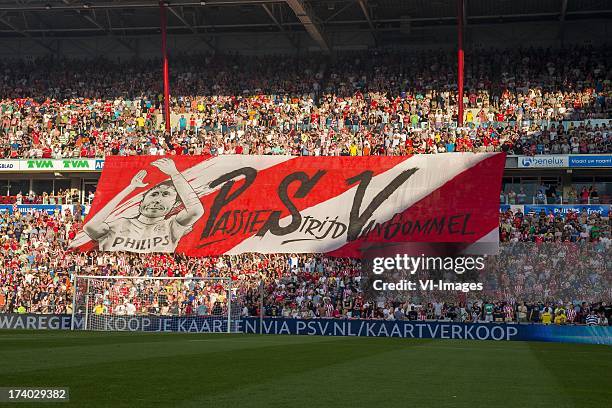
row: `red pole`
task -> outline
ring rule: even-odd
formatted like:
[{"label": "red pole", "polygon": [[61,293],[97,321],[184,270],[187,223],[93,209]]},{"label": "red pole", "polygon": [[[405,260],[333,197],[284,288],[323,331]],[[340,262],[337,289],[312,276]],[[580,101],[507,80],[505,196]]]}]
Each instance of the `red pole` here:
[{"label": "red pole", "polygon": [[463,38],[463,30],[464,8],[464,0],[457,0],[458,11],[457,16],[458,38],[458,126],[463,126],[464,108],[463,100],[464,88],[464,61]]},{"label": "red pole", "polygon": [[163,81],[164,103],[164,118],[166,131],[170,132],[170,123],[169,90],[169,68],[167,52],[167,23],[166,4],[164,0],[159,2],[160,7],[161,23],[162,48],[163,70]]}]

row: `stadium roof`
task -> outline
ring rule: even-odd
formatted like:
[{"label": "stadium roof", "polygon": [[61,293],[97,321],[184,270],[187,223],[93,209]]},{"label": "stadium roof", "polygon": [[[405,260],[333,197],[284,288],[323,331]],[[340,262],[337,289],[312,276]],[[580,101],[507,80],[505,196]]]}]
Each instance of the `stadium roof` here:
[{"label": "stadium roof", "polygon": [[[407,32],[424,28],[456,25],[457,0],[208,0],[204,1],[168,0],[168,33],[198,35],[206,43],[210,43],[210,37],[223,34],[275,32],[285,35],[290,41],[307,32],[322,50],[328,48],[327,35],[339,32],[369,32],[375,40],[389,37],[388,33]],[[44,43],[44,39],[56,38],[113,36],[118,38],[159,33],[160,20],[158,0],[0,0],[0,38],[27,38]],[[562,22],[569,20],[612,17],[612,4],[606,0],[465,0],[465,23],[469,26],[535,21]]]}]

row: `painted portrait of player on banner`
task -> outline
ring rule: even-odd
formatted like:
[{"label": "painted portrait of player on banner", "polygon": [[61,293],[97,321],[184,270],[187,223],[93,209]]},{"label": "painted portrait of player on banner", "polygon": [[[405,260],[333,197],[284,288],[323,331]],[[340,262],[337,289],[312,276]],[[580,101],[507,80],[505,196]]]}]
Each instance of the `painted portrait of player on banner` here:
[{"label": "painted portrait of player on banner", "polygon": [[[183,175],[178,171],[173,159],[164,158],[155,161],[150,164],[171,178],[154,186],[144,193],[138,207],[138,215],[131,218],[125,217],[106,222],[114,209],[127,197],[138,188],[143,188],[149,185],[143,181],[147,175],[147,170],[140,170],[132,179],[129,185],[112,199],[82,227],[84,231],[91,239],[97,242],[100,251],[159,252],[174,252],[181,238],[191,231],[192,227],[204,213],[204,209],[194,189]],[[167,216],[182,203],[184,208],[175,214]]]}]

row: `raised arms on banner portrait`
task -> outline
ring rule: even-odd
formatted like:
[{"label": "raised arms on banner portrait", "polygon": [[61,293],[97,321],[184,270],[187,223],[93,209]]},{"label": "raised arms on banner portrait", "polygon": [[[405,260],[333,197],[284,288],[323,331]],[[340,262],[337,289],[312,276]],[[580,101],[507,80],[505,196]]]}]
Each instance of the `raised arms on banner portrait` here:
[{"label": "raised arms on banner portrait", "polygon": [[[156,167],[171,179],[156,185],[144,193],[138,207],[138,215],[134,217],[122,217],[111,221],[107,220],[115,208],[136,189],[143,188],[149,185],[143,181],[147,175],[146,170],[140,170],[132,179],[129,185],[114,197],[84,225],[83,229],[88,236],[98,242],[100,251],[121,251],[146,253],[151,252],[173,252],[181,238],[189,232],[197,220],[203,216],[204,209],[194,189],[185,178],[177,169],[173,159],[164,158],[154,161],[151,165]],[[181,202],[184,208],[176,214],[168,216]]]}]

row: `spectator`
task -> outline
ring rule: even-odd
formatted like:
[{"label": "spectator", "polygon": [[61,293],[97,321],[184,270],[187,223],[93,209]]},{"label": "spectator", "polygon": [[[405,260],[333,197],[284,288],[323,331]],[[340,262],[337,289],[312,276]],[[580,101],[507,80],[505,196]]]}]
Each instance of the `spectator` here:
[{"label": "spectator", "polygon": [[586,324],[589,326],[595,326],[599,325],[600,321],[599,316],[593,311],[591,311],[586,317]]}]

